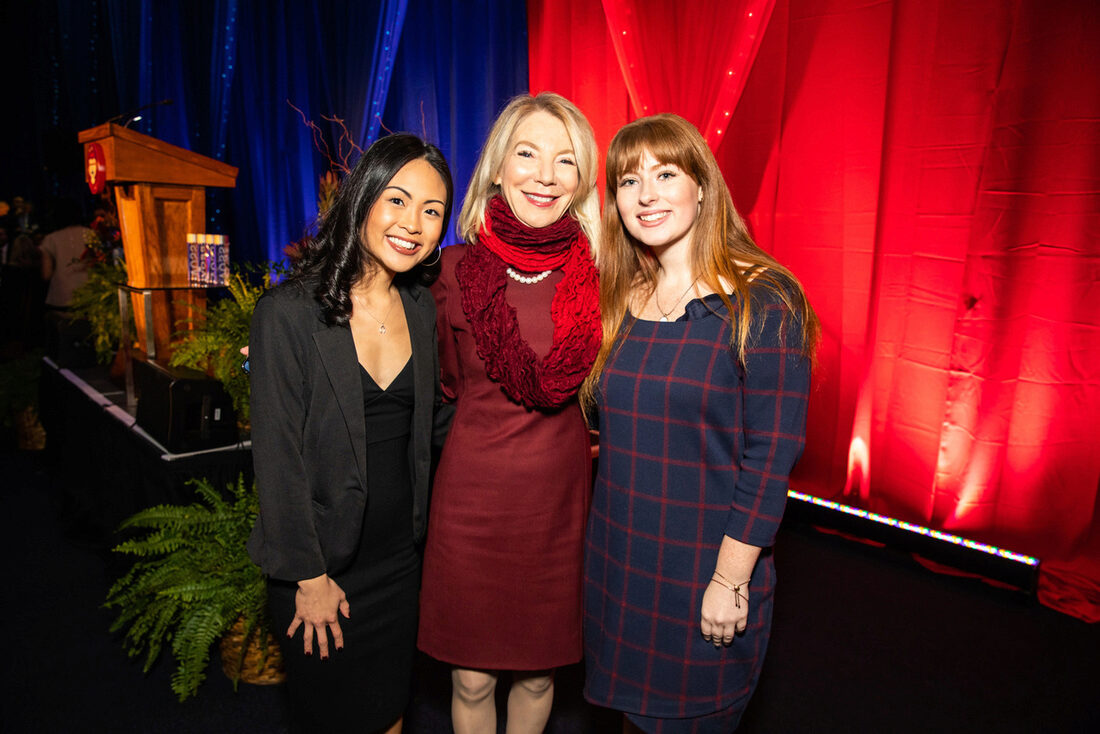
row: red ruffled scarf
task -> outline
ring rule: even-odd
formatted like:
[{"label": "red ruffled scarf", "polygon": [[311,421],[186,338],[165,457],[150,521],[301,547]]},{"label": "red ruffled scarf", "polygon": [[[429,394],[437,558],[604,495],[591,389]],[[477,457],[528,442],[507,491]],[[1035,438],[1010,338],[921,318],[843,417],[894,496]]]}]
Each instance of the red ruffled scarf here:
[{"label": "red ruffled scarf", "polygon": [[[587,240],[576,221],[567,215],[552,225],[537,230],[519,222],[501,197],[494,197],[486,212],[486,225],[479,231],[477,244],[471,244],[454,271],[461,290],[461,303],[475,338],[478,356],[483,360],[489,378],[499,383],[509,397],[530,408],[556,408],[574,396],[591,368],[602,338],[599,305],[598,273],[591,259]],[[561,268],[564,276],[557,286],[550,310],[554,325],[552,349],[541,361],[520,334],[515,308],[505,300],[507,282],[506,267],[529,273]]]}]

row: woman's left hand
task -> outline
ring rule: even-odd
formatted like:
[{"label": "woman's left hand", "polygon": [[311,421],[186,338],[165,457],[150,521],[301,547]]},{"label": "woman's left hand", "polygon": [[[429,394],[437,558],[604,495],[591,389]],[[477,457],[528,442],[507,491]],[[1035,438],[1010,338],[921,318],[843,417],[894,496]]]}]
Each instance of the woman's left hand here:
[{"label": "woman's left hand", "polygon": [[703,597],[701,612],[701,631],[704,639],[718,647],[732,644],[735,634],[743,633],[747,629],[748,617],[748,584],[744,584],[741,589],[739,606],[737,602],[738,595],[713,579],[708,585]]}]

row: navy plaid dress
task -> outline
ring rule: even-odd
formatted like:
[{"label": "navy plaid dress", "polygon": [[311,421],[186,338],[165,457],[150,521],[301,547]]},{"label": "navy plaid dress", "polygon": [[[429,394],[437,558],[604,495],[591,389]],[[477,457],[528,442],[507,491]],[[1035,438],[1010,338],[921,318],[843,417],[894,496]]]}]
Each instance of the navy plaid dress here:
[{"label": "navy plaid dress", "polygon": [[[791,319],[781,341],[779,328],[786,308],[775,298],[761,301],[746,354],[746,369],[740,366],[730,346],[730,323],[720,297],[713,295],[688,302],[685,315],[675,322],[626,321],[621,347],[609,360],[600,381],[600,460],[586,539],[584,625],[587,672],[585,694],[590,702],[640,716],[630,718],[645,730],[729,731],[736,723],[757,682],[769,636],[775,579],[771,550],[785,505],[788,476],[803,447],[810,376],[809,361],[801,356],[799,324]],[[748,630],[729,647],[717,648],[703,639],[700,629],[702,597],[714,570],[723,535],[764,549],[751,577]]]}]

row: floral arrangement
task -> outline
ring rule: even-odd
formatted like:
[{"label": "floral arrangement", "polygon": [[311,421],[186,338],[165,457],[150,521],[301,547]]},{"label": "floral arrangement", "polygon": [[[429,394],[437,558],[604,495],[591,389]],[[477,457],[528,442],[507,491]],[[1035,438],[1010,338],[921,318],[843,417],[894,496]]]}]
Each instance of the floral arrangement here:
[{"label": "floral arrangement", "polygon": [[101,208],[96,210],[96,214],[89,231],[85,235],[85,249],[80,258],[90,264],[101,265],[118,258],[119,249],[121,245],[121,232],[116,215],[109,209]]},{"label": "floral arrangement", "polygon": [[103,364],[110,363],[120,346],[121,322],[119,311],[118,288],[126,283],[127,277],[125,263],[121,256],[121,232],[110,196],[105,192],[102,206],[96,210],[96,215],[89,231],[85,233],[85,248],[80,258],[86,262],[87,281],[74,291],[70,307],[70,318],[86,320],[90,324],[97,361]]}]

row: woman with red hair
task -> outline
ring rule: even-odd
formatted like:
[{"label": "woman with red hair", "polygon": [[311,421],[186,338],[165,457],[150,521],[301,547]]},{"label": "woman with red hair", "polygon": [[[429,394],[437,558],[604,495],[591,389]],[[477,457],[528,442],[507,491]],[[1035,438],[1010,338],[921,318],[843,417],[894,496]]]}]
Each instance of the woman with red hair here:
[{"label": "woman with red hair", "polygon": [[625,712],[630,732],[733,732],[757,681],[769,635],[775,577],[771,549],[784,507],[789,473],[802,450],[812,354],[818,331],[817,320],[795,276],[753,243],[733,204],[711,151],[693,125],[675,115],[658,115],[631,122],[617,133],[607,154],[603,236],[599,250],[603,343],[582,395],[599,410],[601,453],[586,541],[585,594],[586,698],[597,704]]}]

